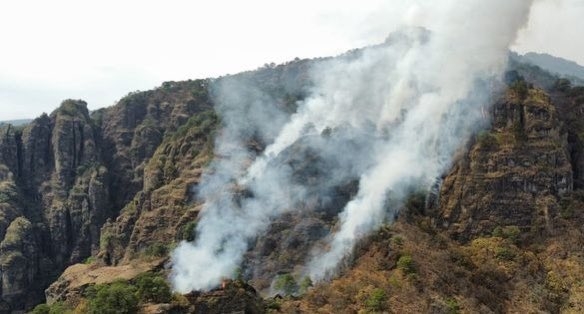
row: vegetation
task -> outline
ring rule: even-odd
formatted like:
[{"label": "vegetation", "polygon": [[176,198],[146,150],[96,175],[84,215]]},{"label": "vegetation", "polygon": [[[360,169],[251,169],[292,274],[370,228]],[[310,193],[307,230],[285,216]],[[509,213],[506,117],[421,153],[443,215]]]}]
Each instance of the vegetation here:
[{"label": "vegetation", "polygon": [[58,302],[51,305],[41,304],[35,307],[31,312],[33,314],[63,314],[76,313],[111,314],[137,313],[140,304],[150,303],[177,303],[178,307],[182,301],[180,296],[173,296],[169,286],[162,276],[149,272],[140,275],[131,281],[119,280],[112,283],[89,286],[83,293],[82,297],[77,303],[75,309],[71,309],[66,303]]},{"label": "vegetation", "polygon": [[491,132],[487,131],[481,131],[481,132],[477,134],[477,141],[480,146],[481,147],[485,149],[496,149],[498,146],[498,141],[497,139]]},{"label": "vegetation", "polygon": [[144,273],[137,277],[136,281],[137,293],[138,298],[143,301],[158,303],[166,303],[170,302],[172,298],[172,294],[170,288],[166,282],[163,278],[152,273]]},{"label": "vegetation", "polygon": [[75,100],[69,99],[62,102],[60,108],[60,112],[65,115],[72,116],[73,116],[77,115],[80,109],[80,107],[84,107],[87,105],[85,101],[79,100]]},{"label": "vegetation", "polygon": [[298,286],[296,281],[292,275],[288,273],[284,274],[277,277],[275,282],[274,287],[276,290],[280,291],[286,295],[291,295],[295,294],[298,290]]},{"label": "vegetation", "polygon": [[56,302],[50,306],[46,304],[41,304],[36,306],[30,313],[33,314],[69,314],[73,313],[73,310],[67,307],[64,303],[60,302]]},{"label": "vegetation", "polygon": [[305,276],[300,283],[299,288],[299,293],[302,294],[306,293],[313,285],[313,283],[309,276]]},{"label": "vegetation", "polygon": [[366,309],[373,312],[378,312],[384,310],[384,304],[387,299],[387,297],[386,293],[383,289],[377,288],[375,288],[371,293],[365,303]]},{"label": "vegetation", "polygon": [[511,85],[511,90],[518,98],[521,101],[527,98],[529,91],[529,87],[527,83],[522,79],[520,79],[516,81]]},{"label": "vegetation", "polygon": [[397,267],[402,270],[405,274],[412,274],[416,273],[416,267],[414,262],[412,256],[408,255],[403,255],[398,259],[397,263]]},{"label": "vegetation", "polygon": [[136,288],[125,281],[119,281],[111,284],[95,286],[92,291],[88,292],[89,305],[88,309],[88,313],[95,314],[124,314],[137,313],[139,301]]},{"label": "vegetation", "polygon": [[498,226],[493,230],[492,235],[493,236],[511,240],[512,242],[516,242],[521,232],[519,228],[516,226],[508,226],[502,227]]},{"label": "vegetation", "polygon": [[191,242],[195,240],[195,236],[197,223],[196,221],[192,221],[181,227],[180,231],[178,234],[178,240],[182,240],[186,241]]},{"label": "vegetation", "polygon": [[169,248],[167,245],[160,243],[155,243],[146,248],[145,252],[143,253],[147,256],[154,257],[162,257],[166,256],[169,252]]},{"label": "vegetation", "polygon": [[96,260],[97,259],[93,256],[89,256],[91,257],[86,258],[84,262],[82,263],[87,264],[93,264]]},{"label": "vegetation", "polygon": [[460,312],[460,306],[455,298],[449,298],[445,300],[445,301],[447,308],[447,313],[450,314],[456,314]]}]

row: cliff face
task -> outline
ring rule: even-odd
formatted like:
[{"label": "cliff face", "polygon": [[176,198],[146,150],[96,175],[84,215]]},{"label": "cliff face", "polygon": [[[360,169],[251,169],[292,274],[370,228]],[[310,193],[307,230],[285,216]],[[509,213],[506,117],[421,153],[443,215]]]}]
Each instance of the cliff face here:
[{"label": "cliff face", "polygon": [[161,142],[165,132],[175,130],[194,114],[210,106],[197,93],[205,81],[190,81],[177,84],[169,83],[157,90],[129,95],[116,106],[90,114],[84,101],[67,100],[51,115],[43,115],[24,127],[3,126],[0,131],[0,238],[4,239],[1,246],[2,311],[27,309],[43,300],[45,288],[69,265],[80,262],[100,251],[101,228],[108,218],[116,217],[120,210],[142,187],[145,162],[151,157]]},{"label": "cliff face", "polygon": [[469,151],[457,162],[452,171],[444,180],[440,194],[440,204],[437,210],[437,223],[446,229],[453,237],[466,240],[478,235],[490,234],[496,227],[514,225],[525,231],[538,230],[551,232],[553,228],[553,218],[559,211],[559,199],[573,190],[574,169],[572,166],[567,133],[551,100],[543,91],[532,89],[525,95],[518,95],[515,91],[511,91],[493,107],[491,130],[480,133]]},{"label": "cliff face", "polygon": [[[99,162],[99,155],[96,143],[96,132],[84,102],[67,100],[50,116],[44,115],[22,128],[16,129],[7,126],[2,146],[3,180],[2,193],[6,195],[2,231],[3,238],[2,247],[2,298],[14,309],[25,308],[38,302],[43,297],[43,287],[52,281],[67,264],[80,261],[91,254],[98,246],[98,231],[107,214],[108,192],[105,183],[107,171]],[[9,222],[9,228],[3,228]]]}]

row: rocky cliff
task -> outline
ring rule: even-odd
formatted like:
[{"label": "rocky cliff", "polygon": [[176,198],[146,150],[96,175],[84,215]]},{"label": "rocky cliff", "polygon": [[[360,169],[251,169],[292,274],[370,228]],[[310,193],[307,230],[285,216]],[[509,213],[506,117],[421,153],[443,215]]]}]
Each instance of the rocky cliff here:
[{"label": "rocky cliff", "polygon": [[1,216],[0,227],[2,262],[2,311],[30,308],[44,299],[44,290],[69,265],[81,262],[100,251],[101,228],[108,219],[116,217],[122,208],[143,186],[144,167],[162,141],[165,133],[175,130],[195,114],[210,108],[206,95],[205,81],[190,81],[179,83],[168,83],[157,90],[127,95],[117,106],[91,113],[83,101],[67,100],[50,115],[44,115],[21,127],[2,126],[0,142]]},{"label": "rocky cliff", "polygon": [[522,96],[515,90],[509,91],[505,98],[494,105],[492,116],[492,129],[478,134],[475,143],[469,151],[462,156],[450,174],[445,178],[441,189],[437,223],[445,228],[453,237],[465,240],[477,235],[489,234],[498,226],[514,225],[525,231],[540,229],[549,231],[553,231],[553,218],[559,211],[559,198],[573,191],[574,170],[572,166],[567,133],[549,96],[541,90],[532,89]]}]

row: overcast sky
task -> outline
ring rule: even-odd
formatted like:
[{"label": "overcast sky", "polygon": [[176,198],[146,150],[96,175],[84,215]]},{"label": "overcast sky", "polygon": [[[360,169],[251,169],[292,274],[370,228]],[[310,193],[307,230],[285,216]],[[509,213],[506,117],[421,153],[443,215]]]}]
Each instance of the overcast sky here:
[{"label": "overcast sky", "polygon": [[[408,16],[408,3],[425,0],[245,0],[182,1],[112,0],[89,1],[77,0],[20,0],[0,2],[0,120],[34,117],[54,109],[66,98],[85,99],[91,110],[111,105],[130,91],[151,89],[164,81],[212,77],[256,68],[270,62],[280,63],[295,58],[335,55],[350,49],[380,42]],[[528,28],[522,32],[515,50],[521,52],[532,51],[547,52],[584,64],[584,0],[540,0],[534,7]]]}]

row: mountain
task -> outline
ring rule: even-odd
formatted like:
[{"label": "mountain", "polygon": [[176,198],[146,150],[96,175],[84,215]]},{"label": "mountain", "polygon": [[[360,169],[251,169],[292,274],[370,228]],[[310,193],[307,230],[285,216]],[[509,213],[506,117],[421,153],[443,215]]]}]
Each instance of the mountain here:
[{"label": "mountain", "polygon": [[0,126],[4,125],[11,124],[14,126],[22,126],[27,124],[31,122],[33,120],[29,119],[17,119],[19,120],[14,120],[0,121]]},{"label": "mountain", "polygon": [[[491,125],[474,136],[458,154],[452,168],[437,180],[431,193],[412,191],[395,222],[361,241],[335,278],[315,284],[295,271],[311,257],[311,243],[325,239],[336,227],[339,212],[358,191],[358,180],[350,170],[341,178],[331,176],[331,169],[344,164],[328,165],[326,156],[311,149],[315,144],[326,147],[344,139],[342,127],[296,141],[273,162],[289,170],[293,179],[323,193],[307,193],[297,206],[303,210],[286,213],[272,222],[266,231],[251,243],[238,274],[223,287],[204,293],[172,294],[167,283],[169,254],[181,240],[193,240],[202,205],[195,192],[214,158],[224,158],[215,146],[226,116],[220,116],[217,109],[229,100],[217,96],[219,89],[241,87],[237,98],[264,95],[269,101],[261,102],[266,113],[275,108],[292,116],[313,85],[309,71],[329,59],[299,60],[222,78],[164,83],[157,89],[129,94],[116,105],[89,113],[83,100],[66,100],[51,115],[44,115],[21,127],[0,125],[0,279],[2,284],[0,314],[35,308],[35,313],[57,312],[120,311],[107,298],[123,298],[129,312],[164,313],[284,312],[329,313],[372,311],[453,313],[462,312],[580,312],[584,310],[584,258],[581,254],[584,195],[584,126],[583,121],[584,90],[535,66],[512,59],[508,84],[483,119]],[[250,151],[261,153],[267,146],[261,134],[240,132],[240,136]],[[341,142],[347,149],[369,151],[359,139],[367,135],[353,134],[354,141]],[[237,200],[244,200],[251,193],[236,185],[224,187]],[[352,51],[349,58],[362,52]]]},{"label": "mountain", "polygon": [[547,71],[556,75],[567,78],[574,78],[580,81],[580,82],[584,81],[584,67],[576,62],[553,56],[548,54],[542,53],[529,52],[521,56],[521,60],[522,59]]}]

